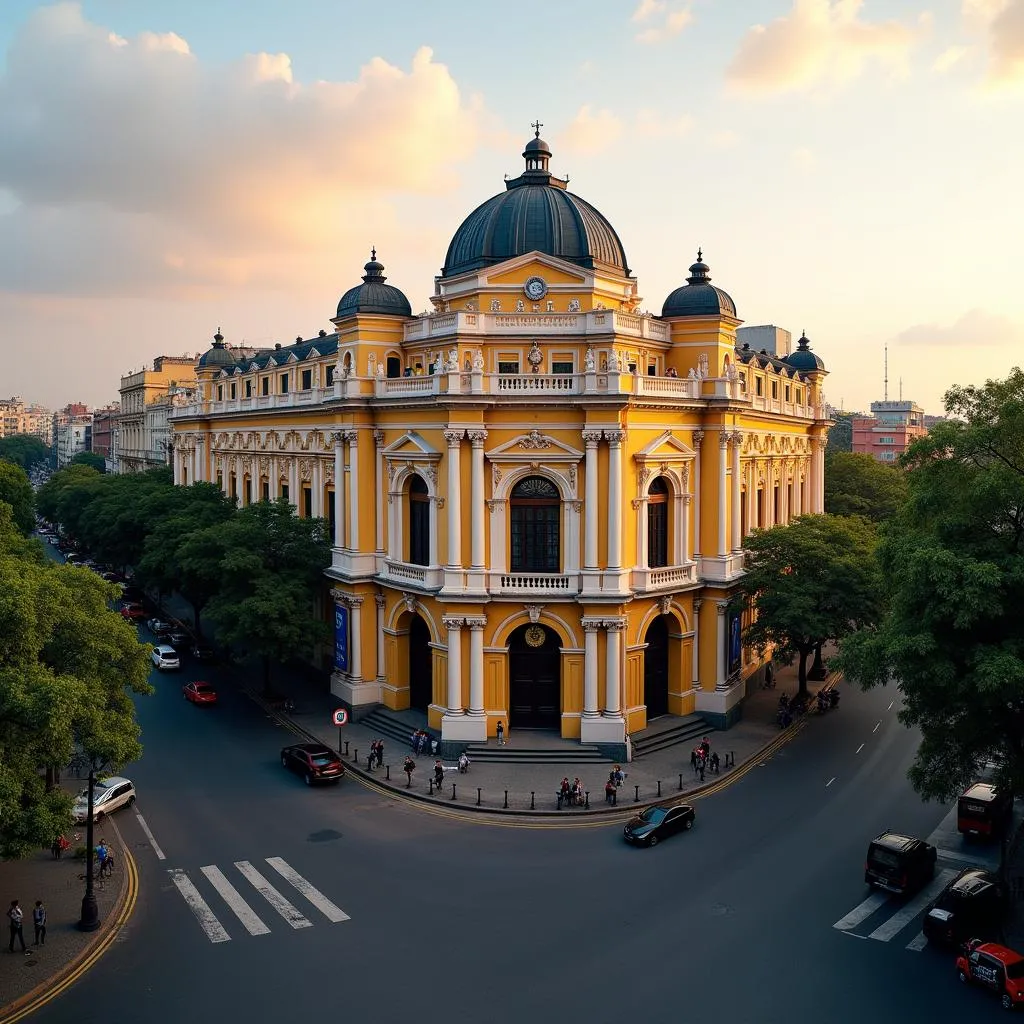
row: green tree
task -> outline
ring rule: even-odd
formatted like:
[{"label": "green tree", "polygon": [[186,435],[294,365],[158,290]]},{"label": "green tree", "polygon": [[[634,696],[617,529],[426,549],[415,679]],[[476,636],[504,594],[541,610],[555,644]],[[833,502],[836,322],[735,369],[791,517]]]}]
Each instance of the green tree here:
[{"label": "green tree", "polygon": [[70,795],[52,784],[54,774],[78,749],[115,771],[141,754],[131,693],[148,693],[149,647],[139,643],[134,629],[108,607],[117,590],[86,570],[71,568],[45,560],[38,544],[23,540],[15,530],[8,507],[0,504],[0,857],[19,857],[48,844],[69,825]]},{"label": "green tree", "polygon": [[189,556],[206,550],[215,555],[221,574],[220,588],[208,605],[207,612],[219,640],[262,659],[264,689],[270,691],[271,666],[307,651],[330,636],[329,626],[316,615],[315,600],[323,584],[323,571],[330,562],[330,548],[325,520],[298,518],[286,498],[272,502],[260,502],[241,509],[227,521],[202,531],[189,541]]},{"label": "green tree", "polygon": [[51,455],[51,450],[38,436],[26,434],[16,434],[8,437],[0,438],[0,459],[12,462],[28,471],[36,465],[49,462]]},{"label": "green tree", "polygon": [[85,465],[90,467],[101,473],[106,473],[106,461],[104,457],[96,453],[83,451],[76,454],[71,460],[70,465]]},{"label": "green tree", "polygon": [[876,535],[873,526],[864,519],[826,515],[804,515],[787,525],[754,532],[744,544],[748,552],[747,571],[740,584],[745,604],[756,605],[756,617],[744,633],[744,642],[763,655],[771,650],[773,658],[787,665],[798,659],[799,693],[807,693],[807,659],[821,643],[840,640],[856,629],[870,625],[878,618],[881,584],[874,554]]},{"label": "green tree", "polygon": [[205,607],[219,589],[221,574],[219,562],[222,552],[215,532],[206,529],[225,522],[235,514],[234,500],[226,498],[214,483],[200,482],[187,487],[174,488],[173,507],[157,521],[145,539],[143,556],[138,564],[137,574],[145,585],[157,588],[161,593],[178,592],[192,605],[196,633],[201,635],[201,615]]},{"label": "green tree", "polygon": [[824,486],[825,512],[837,515],[861,515],[877,523],[886,520],[899,511],[907,501],[908,487],[905,471],[882,463],[865,453],[841,452],[828,452],[825,463]]},{"label": "green tree", "polygon": [[35,525],[35,518],[32,486],[25,471],[19,466],[13,463],[0,460],[0,502],[5,502],[11,507],[14,524],[26,536],[31,533]]},{"label": "green tree", "polygon": [[73,508],[78,504],[78,500],[101,476],[91,467],[78,465],[68,467],[55,473],[40,487],[35,496],[37,510],[49,522],[62,525],[66,525],[62,515],[62,506]]},{"label": "green tree", "polygon": [[827,451],[841,453],[852,452],[853,436],[853,426],[852,422],[855,414],[847,412],[835,412],[833,425],[829,428],[827,438]]},{"label": "green tree", "polygon": [[1018,795],[1024,793],[1024,623],[1020,611],[1024,601],[1024,375],[1018,368],[1004,381],[989,381],[982,387],[953,388],[945,395],[945,408],[952,418],[915,443],[905,458],[910,494],[906,509],[886,527],[878,553],[887,588],[887,612],[877,627],[849,636],[842,645],[838,661],[847,677],[867,688],[895,681],[905,700],[900,720],[921,732],[922,740],[909,774],[913,785],[924,798],[950,799],[976,778],[980,762],[990,758],[997,762],[999,781]]}]

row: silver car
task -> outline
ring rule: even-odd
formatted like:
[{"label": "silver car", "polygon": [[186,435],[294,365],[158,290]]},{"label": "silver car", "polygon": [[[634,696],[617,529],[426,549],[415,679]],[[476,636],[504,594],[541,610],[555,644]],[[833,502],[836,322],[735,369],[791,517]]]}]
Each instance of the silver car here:
[{"label": "silver car", "polygon": [[180,669],[180,660],[178,654],[174,648],[168,645],[158,645],[153,650],[151,657],[154,666],[159,670],[175,670]]},{"label": "silver car", "polygon": [[[122,808],[132,806],[136,799],[136,792],[132,781],[122,777],[112,777],[94,782],[94,804],[93,811],[94,823],[102,820],[106,815]],[[88,789],[82,791],[76,799],[72,812],[74,821],[79,824],[86,823],[88,815]]]}]

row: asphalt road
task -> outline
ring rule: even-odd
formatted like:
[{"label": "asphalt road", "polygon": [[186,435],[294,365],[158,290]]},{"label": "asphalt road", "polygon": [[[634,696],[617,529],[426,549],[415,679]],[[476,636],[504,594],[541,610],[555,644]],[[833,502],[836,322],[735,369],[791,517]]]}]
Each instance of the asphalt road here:
[{"label": "asphalt road", "polygon": [[[486,824],[404,805],[347,779],[340,786],[311,791],[279,766],[279,749],[292,738],[245,697],[226,687],[218,709],[195,708],[180,698],[184,680],[215,676],[186,661],[183,672],[156,676],[157,695],[138,701],[146,755],[126,772],[139,789],[138,808],[165,858],[158,859],[135,812],[121,812],[117,822],[140,863],[140,904],[121,941],[76,986],[33,1018],[41,1024],[102,1021],[201,1024],[350,1018],[377,1023],[475,1016],[491,1021],[673,1022],[700,1018],[733,1023],[898,1020],[953,1022],[1002,1013],[990,996],[958,985],[950,953],[911,949],[921,924],[892,899],[845,932],[833,926],[866,900],[862,863],[869,839],[890,826],[928,837],[948,809],[920,803],[904,779],[915,741],[895,720],[894,692],[855,693],[845,685],[841,710],[811,723],[794,742],[738,783],[697,805],[697,827],[648,851],[624,846],[620,823],[576,828]],[[202,922],[186,900],[200,896]]]}]

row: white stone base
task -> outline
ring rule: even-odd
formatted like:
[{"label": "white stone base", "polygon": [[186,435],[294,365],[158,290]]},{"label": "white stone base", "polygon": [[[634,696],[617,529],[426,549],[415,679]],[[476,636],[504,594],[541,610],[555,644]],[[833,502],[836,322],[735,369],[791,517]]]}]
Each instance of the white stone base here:
[{"label": "white stone base", "polygon": [[450,715],[446,714],[442,716],[441,733],[442,741],[475,742],[487,742],[487,717],[483,715]]},{"label": "white stone base", "polygon": [[698,714],[703,712],[721,715],[726,714],[743,699],[745,688],[743,682],[738,682],[729,688],[712,691],[698,690],[695,703],[695,710]]},{"label": "white stone base", "polygon": [[331,679],[331,693],[338,697],[353,709],[361,706],[378,704],[383,702],[382,685],[379,680],[368,681],[364,680],[354,681],[348,676],[333,672]]},{"label": "white stone base", "polygon": [[623,717],[589,717],[583,716],[581,720],[581,743],[624,743],[626,735],[626,723]]}]

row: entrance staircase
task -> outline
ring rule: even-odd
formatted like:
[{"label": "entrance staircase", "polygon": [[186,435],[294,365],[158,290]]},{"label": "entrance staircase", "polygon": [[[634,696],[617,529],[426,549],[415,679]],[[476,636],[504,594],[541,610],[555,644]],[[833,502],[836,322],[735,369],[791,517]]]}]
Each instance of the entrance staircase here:
[{"label": "entrance staircase", "polygon": [[489,744],[477,743],[468,745],[466,752],[471,761],[477,763],[494,763],[528,765],[556,765],[607,764],[612,763],[596,746],[541,733],[535,734],[522,730],[516,730],[506,745],[498,746],[495,741]]},{"label": "entrance staircase", "polygon": [[714,731],[699,714],[692,714],[684,717],[666,716],[657,719],[644,730],[631,734],[633,760],[682,744],[697,741],[704,735],[708,735]]},{"label": "entrance staircase", "polygon": [[433,738],[440,738],[438,733],[428,727],[426,716],[420,712],[406,711],[396,713],[382,708],[376,708],[360,720],[358,724],[378,734],[381,738],[396,743],[403,749],[409,749],[411,732],[420,729],[424,730]]}]

